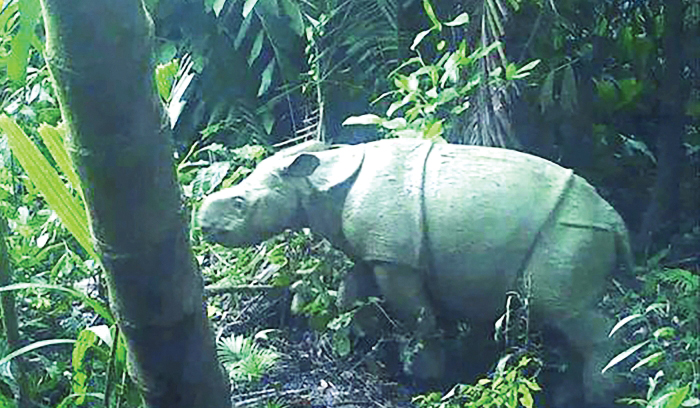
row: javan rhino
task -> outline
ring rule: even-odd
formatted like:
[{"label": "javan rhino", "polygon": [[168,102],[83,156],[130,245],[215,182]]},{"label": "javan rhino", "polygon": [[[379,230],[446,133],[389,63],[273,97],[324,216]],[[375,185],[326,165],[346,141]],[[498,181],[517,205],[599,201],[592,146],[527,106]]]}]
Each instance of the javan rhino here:
[{"label": "javan rhino", "polygon": [[[476,327],[491,327],[505,309],[506,291],[516,290],[524,277],[530,283],[529,298],[531,325],[548,325],[558,330],[582,359],[582,391],[587,405],[598,406],[610,403],[615,382],[603,376],[600,371],[615,353],[607,335],[612,324],[596,307],[605,290],[609,274],[621,265],[630,269],[631,259],[627,230],[621,217],[586,181],[569,170],[541,158],[507,149],[443,144],[400,138],[332,149],[313,143],[282,151],[265,160],[240,184],[207,196],[198,217],[203,231],[208,238],[230,247],[257,243],[287,229],[307,227],[323,236],[349,256],[373,277],[392,314],[424,336],[436,331],[436,315],[465,318]],[[436,353],[431,369],[422,368],[424,375],[438,375],[442,361]]]}]

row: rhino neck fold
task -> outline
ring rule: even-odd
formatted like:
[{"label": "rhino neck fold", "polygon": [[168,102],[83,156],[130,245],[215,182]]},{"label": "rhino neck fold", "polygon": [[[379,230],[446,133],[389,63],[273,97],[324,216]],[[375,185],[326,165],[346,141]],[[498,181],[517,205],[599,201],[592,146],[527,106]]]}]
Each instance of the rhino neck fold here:
[{"label": "rhino neck fold", "polygon": [[376,261],[407,265],[414,268],[425,270],[429,264],[426,245],[425,199],[424,190],[426,162],[433,148],[433,143],[425,141],[408,139],[399,141],[391,140],[381,141],[368,144],[365,150],[365,159],[354,183],[346,198],[342,218],[343,233],[357,257],[366,261]]},{"label": "rhino neck fold", "polygon": [[360,167],[359,165],[355,171],[344,181],[331,187],[320,190],[312,182],[307,180],[307,185],[304,189],[304,194],[300,197],[301,219],[305,227],[309,227],[313,232],[322,236],[332,243],[336,248],[351,256],[355,255],[344,236],[342,230],[342,213],[349,192],[357,177]]}]

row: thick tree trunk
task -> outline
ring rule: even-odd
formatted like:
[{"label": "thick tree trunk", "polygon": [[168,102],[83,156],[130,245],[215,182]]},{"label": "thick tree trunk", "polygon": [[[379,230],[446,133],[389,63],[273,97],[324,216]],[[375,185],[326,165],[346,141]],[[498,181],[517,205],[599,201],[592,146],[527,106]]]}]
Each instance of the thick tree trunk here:
[{"label": "thick tree trunk", "polygon": [[682,69],[684,61],[682,60],[683,16],[683,0],[667,0],[664,4],[665,25],[663,43],[663,53],[665,57],[664,73],[660,86],[660,117],[659,134],[657,140],[658,154],[656,179],[652,192],[652,199],[642,219],[642,224],[634,244],[638,249],[645,250],[649,248],[653,240],[666,241],[677,229],[679,210],[679,193],[681,173],[681,163],[683,159],[682,139],[684,131],[684,118],[683,107],[689,87],[682,87]]},{"label": "thick tree trunk", "polygon": [[72,155],[82,181],[97,250],[107,271],[111,304],[128,344],[132,376],[139,386],[149,407],[230,407],[227,382],[216,359],[213,339],[205,314],[202,279],[196,268],[188,239],[186,224],[173,165],[169,128],[163,124],[159,102],[155,92],[152,61],[153,27],[140,0],[42,0],[47,36],[47,61],[56,85],[63,116],[69,127]]}]

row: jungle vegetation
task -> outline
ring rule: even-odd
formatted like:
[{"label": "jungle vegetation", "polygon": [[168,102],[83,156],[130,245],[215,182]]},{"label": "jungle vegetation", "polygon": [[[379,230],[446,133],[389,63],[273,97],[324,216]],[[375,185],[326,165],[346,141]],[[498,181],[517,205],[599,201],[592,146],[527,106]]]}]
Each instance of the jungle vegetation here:
[{"label": "jungle vegetation", "polygon": [[[419,137],[456,143],[498,146],[530,152],[571,168],[591,182],[622,215],[631,231],[637,266],[635,283],[616,282],[601,303],[618,322],[614,329],[629,345],[609,364],[637,386],[621,399],[634,406],[674,408],[700,406],[700,3],[696,0],[469,0],[122,0],[117,8],[105,0],[4,0],[0,9],[0,291],[3,329],[0,333],[0,407],[143,406],[217,406],[229,400],[229,386],[250,405],[290,406],[318,401],[308,382],[297,380],[316,367],[358,361],[358,353],[368,353],[350,333],[350,315],[336,308],[338,285],[350,262],[309,231],[289,232],[254,248],[225,248],[204,242],[193,215],[206,194],[241,181],[270,152],[311,138],[338,143],[360,143],[386,137]],[[412,392],[417,406],[536,406],[538,387],[528,368],[539,356],[529,356],[476,384],[462,384],[445,394]],[[164,363],[175,349],[201,362],[201,382],[184,380],[182,362]],[[309,367],[280,377],[300,355]],[[168,313],[156,314],[150,306],[164,302]]]}]

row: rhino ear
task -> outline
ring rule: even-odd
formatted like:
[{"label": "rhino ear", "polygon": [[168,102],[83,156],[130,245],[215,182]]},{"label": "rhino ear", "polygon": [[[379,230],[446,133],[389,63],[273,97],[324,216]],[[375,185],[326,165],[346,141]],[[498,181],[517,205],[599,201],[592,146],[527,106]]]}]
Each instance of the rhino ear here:
[{"label": "rhino ear", "polygon": [[316,170],[310,175],[309,180],[317,191],[326,191],[345,182],[353,177],[361,167],[364,156],[364,145],[352,145],[313,154],[320,159],[320,164]]},{"label": "rhino ear", "polygon": [[320,161],[317,157],[312,154],[302,153],[297,156],[292,163],[287,166],[283,171],[284,174],[296,177],[307,177],[311,175],[316,169],[320,165]]}]

